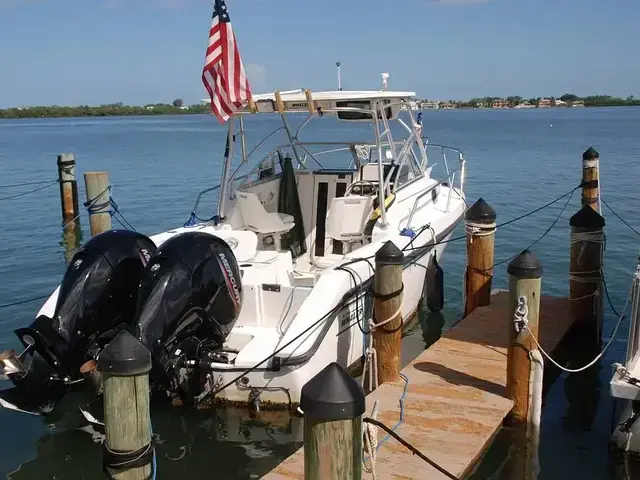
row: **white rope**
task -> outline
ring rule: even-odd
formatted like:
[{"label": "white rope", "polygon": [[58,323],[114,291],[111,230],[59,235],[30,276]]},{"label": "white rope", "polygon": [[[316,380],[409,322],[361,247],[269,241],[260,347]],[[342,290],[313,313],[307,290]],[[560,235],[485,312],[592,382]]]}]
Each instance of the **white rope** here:
[{"label": "white rope", "polygon": [[[404,322],[402,315],[402,300],[398,308],[389,318],[377,323],[372,319],[368,319],[370,345],[365,351],[365,361],[361,381],[363,388],[367,377],[369,371],[368,380],[369,393],[378,388],[378,376],[377,353],[374,343],[375,341],[373,334],[375,330],[387,324],[396,319],[400,314],[400,324],[397,329],[401,329]],[[377,480],[377,475],[375,465],[376,461],[377,439],[377,427],[368,423],[363,425],[363,433],[364,437],[363,447],[364,451],[363,460],[363,468],[366,472],[371,474],[373,480]],[[375,420],[377,416],[377,400],[374,404],[370,418]],[[366,455],[369,458],[368,463],[365,459]]]},{"label": "white rope", "polygon": [[[371,474],[372,480],[377,480],[376,463],[376,455],[378,442],[377,433],[377,427],[369,423],[364,423],[363,428],[364,443],[363,446],[364,454],[362,459],[364,471]],[[378,401],[376,400],[374,404],[370,418],[377,421]],[[368,456],[369,460],[364,459]]]},{"label": "white rope", "polygon": [[491,223],[478,223],[474,222],[466,221],[465,226],[465,231],[469,238],[470,243],[473,243],[473,237],[479,237],[493,235],[497,229],[495,221]]},{"label": "white rope", "polygon": [[368,391],[370,392],[376,389],[378,385],[377,357],[377,352],[373,345],[373,336],[371,336],[371,346],[366,349],[365,354],[365,363],[363,368],[363,372],[361,382],[362,387],[364,388],[365,379],[367,378],[367,372],[369,372],[368,378],[369,386]]},{"label": "white rope", "polygon": [[518,334],[523,329],[527,329],[533,342],[540,351],[550,362],[563,371],[569,373],[578,373],[586,370],[592,366],[603,357],[615,338],[624,317],[629,302],[630,296],[633,286],[633,282],[620,316],[614,329],[611,336],[599,354],[593,360],[583,367],[572,369],[564,367],[558,363],[543,349],[538,340],[528,327],[528,308],[526,296],[520,296],[517,302],[518,304],[514,313],[514,324]]},{"label": "white rope", "polygon": [[[362,386],[364,387],[367,372],[369,372],[368,380],[369,391],[377,390],[378,384],[377,353],[374,344],[374,338],[372,334],[374,333],[375,329],[381,327],[394,320],[399,315],[401,315],[402,307],[402,301],[396,312],[390,317],[381,322],[375,323],[372,318],[368,320],[368,324],[371,344],[365,351],[365,361],[361,382]],[[401,316],[401,322],[399,328],[402,328],[403,320]]]}]

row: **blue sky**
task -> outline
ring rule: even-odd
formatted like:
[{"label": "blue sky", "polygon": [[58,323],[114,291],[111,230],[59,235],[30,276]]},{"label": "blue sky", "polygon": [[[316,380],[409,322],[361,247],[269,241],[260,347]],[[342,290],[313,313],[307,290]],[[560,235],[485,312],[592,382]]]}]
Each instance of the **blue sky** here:
[{"label": "blue sky", "polygon": [[[230,15],[254,92],[293,88],[330,89],[336,86],[335,61],[342,61],[343,89],[380,88],[380,72],[390,72],[389,88],[414,90],[422,97],[437,99],[461,99],[489,95],[545,96],[570,92],[580,94],[640,95],[640,29],[636,28],[640,12],[639,0],[228,0]],[[200,78],[211,12],[211,2],[206,0],[0,0],[0,107],[42,104],[96,104],[120,101],[135,104],[170,101],[179,97],[192,104],[205,96]]]}]

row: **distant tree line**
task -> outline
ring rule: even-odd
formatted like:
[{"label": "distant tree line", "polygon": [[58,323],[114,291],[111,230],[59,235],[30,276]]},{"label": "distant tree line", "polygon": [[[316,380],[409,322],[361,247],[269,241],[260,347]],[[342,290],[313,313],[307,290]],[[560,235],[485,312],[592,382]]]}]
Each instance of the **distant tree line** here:
[{"label": "distant tree line", "polygon": [[159,103],[140,106],[131,106],[120,103],[116,103],[97,106],[79,105],[81,106],[39,106],[18,108],[0,109],[0,118],[29,118],[52,117],[90,117],[113,116],[148,115],[170,115],[199,114],[208,113],[211,108],[207,105],[198,104],[187,106],[186,107],[181,99],[176,99],[170,104]]},{"label": "distant tree line", "polygon": [[625,99],[608,95],[598,95],[582,97],[573,94],[567,93],[559,97],[540,97],[524,98],[520,96],[496,97],[490,97],[474,98],[468,101],[458,102],[451,102],[462,108],[476,108],[482,106],[491,106],[494,101],[504,100],[508,106],[513,107],[522,103],[527,103],[531,105],[538,106],[541,99],[546,98],[553,101],[562,100],[563,102],[572,103],[579,101],[583,102],[585,106],[640,106],[640,98],[630,96]]}]

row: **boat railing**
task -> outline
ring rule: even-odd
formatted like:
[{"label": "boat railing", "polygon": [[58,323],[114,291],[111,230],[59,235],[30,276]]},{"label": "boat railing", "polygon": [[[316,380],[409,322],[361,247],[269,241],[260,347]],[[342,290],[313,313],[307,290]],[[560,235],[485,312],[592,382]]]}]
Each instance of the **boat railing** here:
[{"label": "boat railing", "polygon": [[[253,186],[262,181],[266,181],[277,173],[279,162],[279,154],[283,157],[288,154],[287,149],[297,147],[301,148],[305,154],[298,168],[308,168],[307,161],[310,157],[322,170],[327,167],[316,158],[332,154],[348,152],[353,156],[348,168],[353,168],[357,165],[367,162],[370,149],[376,146],[366,142],[303,142],[297,141],[278,145],[266,154],[246,173],[239,175],[241,169],[247,165],[246,161],[240,164],[231,175],[229,179],[229,197],[233,198],[238,188]],[[437,184],[451,185],[447,205],[448,210],[452,194],[462,195],[464,178],[464,155],[459,149],[449,146],[430,143],[423,137],[426,152],[429,157],[429,150],[438,150],[444,167],[444,179]],[[222,184],[219,184],[199,192],[192,212],[196,212],[204,195],[219,190]],[[419,200],[425,197],[431,190],[427,192],[422,192],[418,197],[411,213],[411,218],[419,206]],[[451,168],[449,161],[452,156],[457,157],[458,163],[456,168]],[[433,163],[430,159],[426,170],[428,174],[438,162]],[[271,175],[263,177],[263,171],[271,169]],[[314,147],[334,147],[312,151]],[[388,147],[390,142],[384,142],[381,147]],[[393,144],[402,145],[404,141],[398,141]],[[253,149],[247,159],[257,150]],[[456,179],[458,181],[457,192],[455,186]]]},{"label": "boat railing", "polygon": [[627,348],[627,352],[625,366],[630,371],[637,362],[640,355],[640,271],[640,266],[638,266],[634,275],[631,293],[631,318]]},{"label": "boat railing", "polygon": [[[449,211],[453,194],[463,199],[465,159],[462,151],[454,147],[444,145],[429,143],[427,139],[423,137],[426,152],[428,157],[429,149],[439,150],[441,156],[444,168],[446,173],[445,178],[438,181],[420,194],[415,198],[413,206],[405,224],[405,228],[410,228],[415,213],[425,206],[429,202],[421,202],[424,199],[430,196],[433,202],[434,194],[440,186],[445,186],[449,187],[446,207],[446,211]],[[457,166],[453,169],[448,165],[447,152],[450,157],[453,153],[457,158]],[[429,161],[429,174],[433,167],[437,165],[437,162],[432,164],[431,158]],[[458,184],[456,188],[456,176],[458,181]]]}]

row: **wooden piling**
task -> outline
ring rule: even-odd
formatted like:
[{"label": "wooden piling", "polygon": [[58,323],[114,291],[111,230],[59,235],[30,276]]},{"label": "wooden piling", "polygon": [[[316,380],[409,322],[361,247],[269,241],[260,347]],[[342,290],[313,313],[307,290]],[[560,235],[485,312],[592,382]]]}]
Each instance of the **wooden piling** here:
[{"label": "wooden piling", "polygon": [[581,210],[570,218],[571,230],[570,237],[569,296],[571,303],[571,316],[577,327],[592,329],[594,342],[601,343],[602,337],[602,321],[603,289],[601,268],[603,256],[605,219],[589,204],[584,204]]},{"label": "wooden piling", "polygon": [[374,322],[376,326],[372,334],[372,339],[377,355],[377,384],[399,380],[401,357],[402,313],[401,313],[403,282],[402,276],[404,255],[400,249],[391,241],[387,241],[376,253],[375,257],[374,292]]},{"label": "wooden piling", "polygon": [[315,480],[337,479],[344,480],[362,480],[362,444],[363,440],[362,415],[365,411],[365,395],[361,386],[338,363],[332,362],[302,387],[300,407],[304,416],[304,480]]},{"label": "wooden piling", "polygon": [[[534,254],[526,250],[508,264],[509,284],[509,306],[506,327],[509,331],[509,340],[507,354],[507,396],[515,403],[511,412],[511,419],[515,426],[526,426],[529,418],[530,399],[533,392],[530,391],[530,377],[533,366],[530,352],[538,348],[532,338],[540,339],[538,325],[540,305],[542,266]],[[515,314],[521,296],[526,299],[527,315],[527,328],[515,322]]]},{"label": "wooden piling", "polygon": [[78,199],[78,193],[76,177],[75,161],[74,154],[70,153],[64,153],[57,156],[58,177],[60,186],[60,191],[62,214],[63,222],[66,224],[77,218],[79,214]]},{"label": "wooden piling", "polygon": [[602,213],[600,212],[599,189],[599,154],[593,147],[589,147],[583,154],[582,159],[582,197],[581,202],[583,206],[588,205],[597,212]]},{"label": "wooden piling", "polygon": [[496,225],[496,213],[494,209],[480,197],[465,214],[467,253],[467,265],[465,273],[465,284],[464,318],[480,306],[486,306],[490,304],[494,259],[494,245]]},{"label": "wooden piling", "polygon": [[151,477],[154,451],[151,441],[150,397],[149,388],[149,372],[151,368],[151,359],[149,350],[127,331],[123,330],[108,344],[98,357],[98,369],[103,378],[105,431],[106,436],[103,451],[103,465],[105,470],[114,480],[145,480]]},{"label": "wooden piling", "polygon": [[87,200],[84,205],[89,209],[91,235],[94,236],[99,234],[112,228],[110,209],[110,196],[108,174],[107,172],[84,172],[86,196]]}]

